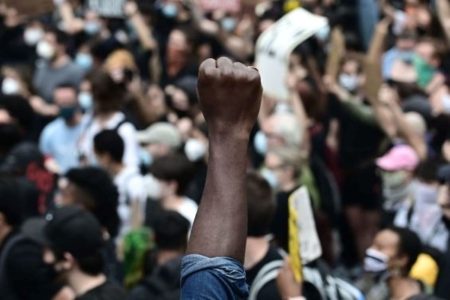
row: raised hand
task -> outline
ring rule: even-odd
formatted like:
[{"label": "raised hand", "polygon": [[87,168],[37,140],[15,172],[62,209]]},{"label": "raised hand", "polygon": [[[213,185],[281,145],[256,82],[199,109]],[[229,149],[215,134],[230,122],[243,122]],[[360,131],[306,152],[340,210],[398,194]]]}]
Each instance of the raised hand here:
[{"label": "raised hand", "polygon": [[248,138],[250,132],[256,121],[260,107],[262,90],[260,77],[258,72],[255,68],[246,66],[238,62],[233,63],[230,59],[222,57],[217,60],[211,59],[207,59],[201,64],[199,72],[198,91],[201,108],[208,125],[209,130],[211,135],[217,134],[221,136],[225,135],[231,137]]}]

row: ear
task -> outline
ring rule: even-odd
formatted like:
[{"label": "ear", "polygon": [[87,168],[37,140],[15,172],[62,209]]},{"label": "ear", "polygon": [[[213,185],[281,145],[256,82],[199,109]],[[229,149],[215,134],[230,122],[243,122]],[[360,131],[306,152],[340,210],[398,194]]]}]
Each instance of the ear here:
[{"label": "ear", "polygon": [[172,190],[175,195],[176,193],[178,188],[178,184],[175,180],[171,180],[169,183],[169,186],[171,190]]},{"label": "ear", "polygon": [[75,259],[74,258],[70,253],[66,252],[63,255],[63,259],[57,263],[57,267],[58,271],[68,271],[72,269],[76,263]]}]

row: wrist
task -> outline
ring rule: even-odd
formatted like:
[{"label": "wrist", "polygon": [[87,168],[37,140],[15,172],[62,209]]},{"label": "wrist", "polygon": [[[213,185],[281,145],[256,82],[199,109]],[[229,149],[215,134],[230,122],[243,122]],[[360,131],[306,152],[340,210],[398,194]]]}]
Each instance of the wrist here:
[{"label": "wrist", "polygon": [[211,144],[215,143],[226,144],[245,144],[247,145],[250,139],[250,133],[237,131],[231,131],[226,129],[224,130],[209,130],[209,139]]}]

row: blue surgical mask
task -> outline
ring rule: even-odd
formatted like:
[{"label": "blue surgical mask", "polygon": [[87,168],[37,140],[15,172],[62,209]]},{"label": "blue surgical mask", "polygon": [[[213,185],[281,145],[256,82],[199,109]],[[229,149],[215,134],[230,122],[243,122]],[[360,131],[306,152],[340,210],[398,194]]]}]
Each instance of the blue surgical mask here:
[{"label": "blue surgical mask", "polygon": [[265,168],[261,170],[261,174],[264,178],[274,190],[275,189],[278,187],[278,179],[274,172],[273,171],[266,168]]},{"label": "blue surgical mask", "polygon": [[266,136],[262,131],[258,131],[255,136],[254,139],[254,145],[256,152],[260,154],[261,155],[265,155],[267,152],[268,145]]},{"label": "blue surgical mask", "polygon": [[162,12],[165,17],[170,18],[174,18],[176,17],[178,13],[178,9],[176,5],[177,4],[171,3],[167,3],[169,4],[164,4],[162,7]]},{"label": "blue surgical mask", "polygon": [[154,160],[152,154],[147,151],[143,149],[141,149],[139,154],[140,158],[140,162],[143,166],[147,167],[151,166]]},{"label": "blue surgical mask", "polygon": [[75,58],[75,63],[85,70],[89,70],[92,68],[93,64],[93,59],[91,55],[87,53],[83,53],[81,52],[77,54]]},{"label": "blue surgical mask", "polygon": [[237,23],[235,19],[231,17],[226,17],[221,20],[221,25],[224,31],[225,30],[227,32],[232,32],[235,30]]},{"label": "blue surgical mask", "polygon": [[88,21],[85,23],[84,30],[88,35],[95,35],[100,32],[101,27],[100,23],[96,21]]},{"label": "blue surgical mask", "polygon": [[325,25],[327,26],[322,27],[315,35],[318,40],[322,42],[326,42],[329,38],[330,33],[330,29],[329,25]]},{"label": "blue surgical mask", "polygon": [[339,75],[339,83],[341,87],[342,87],[349,92],[354,92],[358,89],[359,85],[359,80],[358,75],[354,74],[349,74],[343,73]]},{"label": "blue surgical mask", "polygon": [[90,111],[92,110],[93,104],[93,98],[91,93],[90,92],[82,91],[84,92],[80,92],[78,96],[78,102],[80,106],[85,112]]},{"label": "blue surgical mask", "polygon": [[69,121],[72,120],[78,108],[77,106],[71,106],[67,107],[60,107],[60,109],[59,116],[65,120],[65,121]]}]

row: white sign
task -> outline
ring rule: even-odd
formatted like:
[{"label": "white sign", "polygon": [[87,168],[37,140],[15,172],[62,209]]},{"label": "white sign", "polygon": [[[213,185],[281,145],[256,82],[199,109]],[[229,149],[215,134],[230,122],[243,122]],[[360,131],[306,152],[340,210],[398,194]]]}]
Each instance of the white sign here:
[{"label": "white sign", "polygon": [[300,241],[300,251],[303,265],[304,265],[317,259],[322,256],[322,250],[316,227],[310,200],[306,187],[301,187],[292,194],[289,199],[289,205],[292,205],[297,214],[298,241]]},{"label": "white sign", "polygon": [[289,56],[293,49],[310,37],[328,25],[328,20],[324,17],[318,16],[311,13],[302,8],[298,8],[287,14],[261,34],[256,45],[256,65],[260,71],[264,93],[279,100],[287,100],[288,96],[288,92],[285,81],[288,74]]}]

